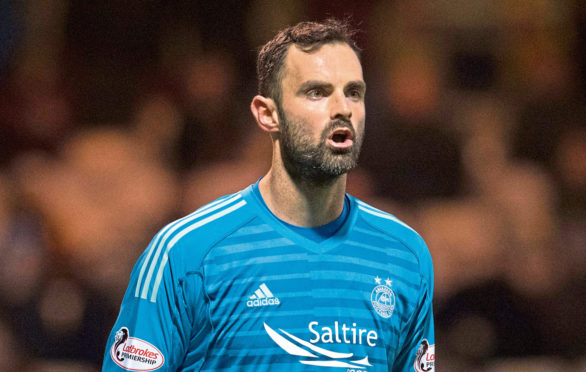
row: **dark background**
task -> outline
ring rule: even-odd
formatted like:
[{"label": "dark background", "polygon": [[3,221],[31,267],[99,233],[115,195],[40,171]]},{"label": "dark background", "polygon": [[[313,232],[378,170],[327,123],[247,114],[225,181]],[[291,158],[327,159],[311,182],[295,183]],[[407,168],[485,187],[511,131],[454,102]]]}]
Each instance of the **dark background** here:
[{"label": "dark background", "polygon": [[586,323],[583,318],[586,294],[586,137],[585,118],[586,68],[586,10],[580,1],[538,0],[338,1],[312,0],[278,2],[266,0],[191,1],[133,0],[122,1],[0,0],[0,289],[0,370],[45,371],[92,371],[100,368],[107,335],[115,320],[132,265],[154,235],[163,225],[218,197],[249,185],[268,170],[271,148],[270,139],[257,128],[247,107],[256,92],[255,51],[282,27],[299,21],[351,16],[351,22],[362,31],[358,36],[367,86],[367,132],[360,166],[349,175],[349,192],[399,217],[417,229],[428,243],[435,265],[435,306],[439,371],[551,371],[586,370]]}]

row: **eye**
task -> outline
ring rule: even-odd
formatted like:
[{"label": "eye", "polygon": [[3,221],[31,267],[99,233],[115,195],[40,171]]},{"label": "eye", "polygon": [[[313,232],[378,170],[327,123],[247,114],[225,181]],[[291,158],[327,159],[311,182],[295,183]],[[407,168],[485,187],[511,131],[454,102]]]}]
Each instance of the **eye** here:
[{"label": "eye", "polygon": [[323,90],[315,88],[307,91],[306,94],[309,97],[313,99],[316,99],[324,97],[325,94],[324,94]]},{"label": "eye", "polygon": [[362,99],[363,97],[363,93],[361,90],[357,89],[352,89],[348,92],[348,96],[353,99],[358,100]]}]

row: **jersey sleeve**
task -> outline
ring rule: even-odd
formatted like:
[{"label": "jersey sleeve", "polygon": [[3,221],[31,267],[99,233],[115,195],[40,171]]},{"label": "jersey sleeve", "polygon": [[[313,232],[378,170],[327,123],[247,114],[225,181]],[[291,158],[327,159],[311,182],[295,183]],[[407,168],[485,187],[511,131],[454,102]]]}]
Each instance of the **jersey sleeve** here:
[{"label": "jersey sleeve", "polygon": [[155,237],[147,249],[137,262],[131,274],[129,285],[123,299],[118,317],[108,338],[103,363],[102,371],[176,371],[188,363],[197,371],[202,362],[206,346],[202,339],[209,332],[205,332],[207,320],[201,275],[196,271],[185,273],[181,257],[171,255],[167,256]]},{"label": "jersey sleeve", "polygon": [[420,270],[421,279],[417,305],[414,312],[405,326],[400,338],[400,349],[390,371],[395,372],[435,372],[435,342],[433,308],[433,271],[431,257],[425,244],[421,238],[419,238],[421,250],[420,266]]}]

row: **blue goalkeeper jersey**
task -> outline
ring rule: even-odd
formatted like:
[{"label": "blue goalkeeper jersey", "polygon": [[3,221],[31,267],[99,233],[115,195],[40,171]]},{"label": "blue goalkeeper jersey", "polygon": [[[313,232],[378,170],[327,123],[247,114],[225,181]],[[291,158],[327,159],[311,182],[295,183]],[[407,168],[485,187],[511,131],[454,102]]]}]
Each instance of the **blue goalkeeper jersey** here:
[{"label": "blue goalkeeper jersey", "polygon": [[238,193],[223,197],[168,225],[158,232],[133,269],[117,320],[108,339],[102,371],[317,371],[321,372],[380,371],[435,371],[435,348],[432,307],[433,277],[431,257],[423,240],[416,232],[393,216],[347,195],[347,217],[330,237],[319,240],[309,239],[275,217],[268,209],[252,185]]}]

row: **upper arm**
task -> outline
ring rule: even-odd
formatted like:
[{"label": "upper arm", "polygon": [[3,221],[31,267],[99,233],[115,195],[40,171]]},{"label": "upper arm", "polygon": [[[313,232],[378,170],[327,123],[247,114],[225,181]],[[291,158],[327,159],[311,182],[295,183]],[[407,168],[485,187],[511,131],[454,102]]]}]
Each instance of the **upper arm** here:
[{"label": "upper arm", "polygon": [[431,372],[435,371],[435,339],[433,309],[433,270],[431,258],[429,251],[421,238],[419,238],[420,250],[421,254],[420,259],[420,286],[417,300],[412,314],[401,335],[400,348],[393,363],[392,371],[399,372],[408,372],[419,371]]},{"label": "upper arm", "polygon": [[120,312],[108,339],[104,356],[103,371],[141,370],[176,371],[188,359],[195,364],[201,353],[192,352],[193,338],[201,333],[207,320],[204,316],[205,311],[200,310],[206,307],[202,284],[201,276],[184,274],[175,264],[172,256],[164,269],[157,290],[156,297],[142,296],[142,292],[135,289],[142,284],[139,279],[147,261],[152,244],[137,263],[132,272],[128,288],[121,305]]}]

